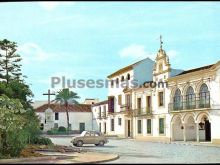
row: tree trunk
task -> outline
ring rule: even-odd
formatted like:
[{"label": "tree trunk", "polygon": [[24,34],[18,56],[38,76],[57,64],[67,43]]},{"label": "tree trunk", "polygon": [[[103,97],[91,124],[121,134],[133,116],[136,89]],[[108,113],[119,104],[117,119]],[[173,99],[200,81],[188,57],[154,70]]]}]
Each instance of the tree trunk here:
[{"label": "tree trunk", "polygon": [[67,118],[67,132],[69,132],[69,118],[68,107],[68,103],[65,103],[65,106]]},{"label": "tree trunk", "polygon": [[1,151],[3,155],[6,155],[7,151],[7,134],[5,130],[4,131],[3,130],[1,134],[2,144],[2,151]]}]

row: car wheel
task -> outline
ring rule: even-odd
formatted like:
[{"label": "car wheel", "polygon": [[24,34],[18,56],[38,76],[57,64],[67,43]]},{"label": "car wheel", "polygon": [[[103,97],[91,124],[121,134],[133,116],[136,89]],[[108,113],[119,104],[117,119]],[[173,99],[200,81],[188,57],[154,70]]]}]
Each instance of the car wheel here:
[{"label": "car wheel", "polygon": [[83,142],[81,141],[77,141],[77,147],[82,147],[83,146]]},{"label": "car wheel", "polygon": [[100,141],[99,144],[99,146],[104,146],[105,142],[104,144],[104,141]]}]

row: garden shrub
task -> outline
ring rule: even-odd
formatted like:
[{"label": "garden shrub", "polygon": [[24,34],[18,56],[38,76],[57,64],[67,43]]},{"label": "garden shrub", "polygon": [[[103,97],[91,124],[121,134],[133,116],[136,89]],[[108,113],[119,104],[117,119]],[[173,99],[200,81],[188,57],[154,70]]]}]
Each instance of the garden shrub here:
[{"label": "garden shrub", "polygon": [[58,129],[58,132],[66,132],[66,128],[62,126],[61,125]]},{"label": "garden shrub", "polygon": [[32,144],[45,145],[49,145],[53,144],[51,140],[51,139],[43,137],[36,137],[32,139]]}]

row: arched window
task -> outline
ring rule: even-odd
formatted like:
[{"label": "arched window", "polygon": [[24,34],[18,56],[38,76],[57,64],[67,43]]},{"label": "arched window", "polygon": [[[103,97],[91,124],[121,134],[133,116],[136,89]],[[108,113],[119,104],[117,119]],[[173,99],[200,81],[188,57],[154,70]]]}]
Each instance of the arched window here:
[{"label": "arched window", "polygon": [[119,79],[117,77],[116,82],[116,84],[119,84]]},{"label": "arched window", "polygon": [[130,74],[128,72],[127,76],[127,80],[130,80]]},{"label": "arched window", "polygon": [[199,101],[200,99],[199,103],[199,107],[202,108],[209,108],[210,106],[210,93],[208,89],[208,87],[205,83],[201,85],[199,93]]},{"label": "arched window", "polygon": [[121,82],[125,81],[124,80],[124,76],[121,77]]},{"label": "arched window", "polygon": [[195,108],[196,103],[195,102],[195,95],[194,90],[191,86],[189,87],[188,88],[186,92],[186,107],[187,109],[191,109]]},{"label": "arched window", "polygon": [[177,89],[175,92],[175,94],[173,100],[174,105],[173,110],[178,110],[182,109],[182,98],[180,89]]},{"label": "arched window", "polygon": [[115,86],[114,85],[114,80],[111,80],[111,87]]}]

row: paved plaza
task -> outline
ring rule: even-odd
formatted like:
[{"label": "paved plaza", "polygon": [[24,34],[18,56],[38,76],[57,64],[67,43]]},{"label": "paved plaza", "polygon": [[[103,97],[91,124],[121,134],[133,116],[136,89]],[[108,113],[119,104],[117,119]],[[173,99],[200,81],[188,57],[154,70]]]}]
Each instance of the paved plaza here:
[{"label": "paved plaza", "polygon": [[[150,142],[136,141],[132,139],[119,139],[121,140],[113,139],[109,139],[109,143],[102,147],[97,147],[93,145],[86,145],[81,148],[86,149],[93,151],[105,153],[117,154],[121,157],[115,161],[107,162],[105,163],[220,163],[220,147],[205,146],[185,145],[183,143],[173,144],[160,143],[154,142]],[[70,141],[71,137],[61,137],[57,138],[50,138],[56,144],[67,145],[71,145]]]}]

